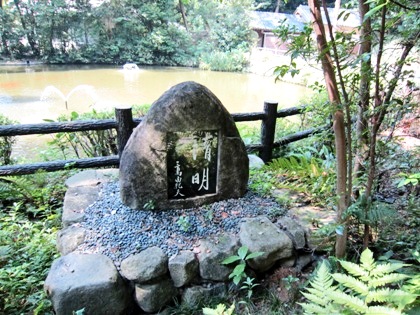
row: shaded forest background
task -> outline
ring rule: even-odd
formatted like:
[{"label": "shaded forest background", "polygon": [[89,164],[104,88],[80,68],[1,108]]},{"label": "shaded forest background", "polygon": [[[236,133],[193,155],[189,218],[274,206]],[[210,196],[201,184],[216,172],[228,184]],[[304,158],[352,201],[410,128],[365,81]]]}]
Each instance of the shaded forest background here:
[{"label": "shaded forest background", "polygon": [[229,59],[234,66],[227,70],[241,70],[246,62],[246,58],[256,39],[256,34],[250,29],[248,12],[253,10],[283,12],[293,12],[298,5],[306,2],[302,0],[293,0],[286,3],[281,0],[266,1],[262,0],[212,0],[208,1],[188,0],[163,0],[149,1],[127,0],[118,1],[60,0],[24,1],[23,0],[3,1],[0,11],[0,56],[5,59],[36,59],[51,63],[95,63],[118,64],[130,62],[146,65],[195,66],[202,62],[209,62],[212,58]]}]

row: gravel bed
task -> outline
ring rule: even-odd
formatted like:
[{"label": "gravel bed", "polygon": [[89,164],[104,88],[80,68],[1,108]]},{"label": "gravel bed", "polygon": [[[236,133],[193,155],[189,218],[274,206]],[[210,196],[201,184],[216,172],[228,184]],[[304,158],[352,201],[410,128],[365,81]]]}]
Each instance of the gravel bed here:
[{"label": "gravel bed", "polygon": [[78,247],[78,252],[91,253],[101,253],[111,258],[118,267],[121,261],[130,255],[137,253],[149,247],[158,246],[170,257],[182,250],[191,250],[198,245],[198,240],[215,236],[225,232],[234,234],[238,232],[241,219],[262,215],[266,215],[270,218],[281,216],[285,213],[285,209],[281,208],[273,199],[263,198],[251,192],[247,192],[243,198],[226,200],[195,208],[178,210],[158,211],[134,210],[122,204],[119,197],[119,186],[117,182],[104,184],[97,200],[85,210],[85,218],[81,225],[88,231],[84,243]]}]

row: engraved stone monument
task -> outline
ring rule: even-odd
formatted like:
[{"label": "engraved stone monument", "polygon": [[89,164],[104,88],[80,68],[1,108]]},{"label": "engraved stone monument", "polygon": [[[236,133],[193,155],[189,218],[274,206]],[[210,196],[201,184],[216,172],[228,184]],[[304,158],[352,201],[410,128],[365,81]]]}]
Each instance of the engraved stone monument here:
[{"label": "engraved stone monument", "polygon": [[167,91],[154,103],[140,124],[133,132],[123,152],[120,163],[120,185],[122,202],[132,208],[157,211],[162,210],[188,208],[225,199],[241,197],[246,192],[249,170],[248,159],[245,147],[231,116],[214,94],[205,87],[195,82],[184,82],[173,87]]}]

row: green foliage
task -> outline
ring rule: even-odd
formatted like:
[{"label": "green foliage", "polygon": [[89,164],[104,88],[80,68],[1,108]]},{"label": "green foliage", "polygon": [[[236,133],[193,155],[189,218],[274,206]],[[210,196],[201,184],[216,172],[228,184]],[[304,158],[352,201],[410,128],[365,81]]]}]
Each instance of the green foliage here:
[{"label": "green foliage", "polygon": [[229,276],[229,279],[233,279],[233,284],[238,285],[241,280],[247,277],[245,271],[246,265],[246,261],[260,256],[264,254],[263,252],[258,252],[248,253],[248,248],[245,246],[241,246],[238,250],[237,255],[230,256],[223,260],[222,264],[226,265],[236,263],[235,267]]},{"label": "green foliage", "polygon": [[143,207],[145,208],[143,209],[150,210],[154,210],[155,208],[155,202],[154,200],[150,200],[146,202]]},{"label": "green foliage", "polygon": [[261,169],[250,169],[248,188],[262,196],[270,196],[273,189],[274,189],[277,182],[276,180],[276,176],[275,172],[270,171],[264,167]]},{"label": "green foliage", "polygon": [[381,222],[381,221],[390,219],[396,216],[396,212],[394,208],[384,203],[380,202],[372,202],[371,200],[367,200],[362,196],[348,208],[345,213],[346,216],[356,219],[358,223],[363,224],[375,225]]},{"label": "green foliage", "polygon": [[7,314],[21,314],[25,313],[42,314],[52,314],[50,301],[47,299],[43,289],[43,283],[53,260],[57,256],[55,246],[56,233],[59,226],[58,214],[51,213],[46,220],[39,221],[28,220],[19,206],[7,212],[0,212],[0,262],[0,297],[0,308]]},{"label": "green foliage", "polygon": [[227,310],[226,307],[224,304],[218,304],[216,308],[215,309],[209,308],[203,308],[203,315],[232,315],[235,309],[235,304],[232,304]]},{"label": "green foliage", "polygon": [[282,280],[285,284],[286,291],[287,290],[291,290],[293,288],[293,284],[299,281],[299,278],[293,276],[291,275],[286,276],[288,277],[282,278]]},{"label": "green foliage", "polygon": [[255,279],[254,278],[246,277],[246,279],[242,282],[242,286],[240,288],[241,290],[245,290],[247,294],[247,299],[250,300],[252,296],[254,291],[253,291],[255,287],[259,285],[259,284],[254,283]]},{"label": "green foliage", "polygon": [[[117,134],[115,129],[108,129],[106,130],[92,130],[76,132],[68,132],[55,134],[52,140],[47,144],[52,148],[60,151],[64,158],[72,157],[74,156],[78,158],[85,157],[94,157],[114,155],[118,154],[117,139]],[[81,114],[73,111],[70,115],[59,116],[58,121],[96,120],[103,119],[115,119],[115,115],[113,111],[99,112],[95,110],[91,110],[93,111]],[[141,105],[132,107],[133,117],[143,116],[147,112],[151,105]]]},{"label": "green foliage", "polygon": [[188,232],[190,230],[191,226],[190,217],[188,216],[180,216],[176,222],[180,229],[184,232]]},{"label": "green foliage", "polygon": [[397,186],[398,188],[409,185],[416,186],[419,184],[420,180],[420,173],[409,174],[405,173],[399,173],[401,174],[397,174],[402,178],[398,184]]},{"label": "green foliage", "polygon": [[[52,2],[37,1],[6,3],[0,11],[0,54],[17,58],[37,57],[51,63],[95,63],[120,64],[131,62],[144,65],[197,66],[200,60],[209,58],[207,52],[216,51],[226,58],[220,65],[214,58],[211,64],[214,68],[222,66],[237,70],[243,67],[242,53],[248,52],[252,44],[252,33],[249,27],[246,11],[252,8],[253,2],[248,0],[230,1],[169,1],[164,0],[152,1],[136,1],[128,0],[105,2],[95,5],[88,1],[65,1],[60,0]],[[6,25],[15,25],[12,29]],[[217,68],[221,70],[228,68]]]},{"label": "green foliage", "polygon": [[199,68],[205,70],[221,71],[238,72],[243,71],[249,63],[248,59],[244,52],[240,50],[230,52],[218,51],[214,51],[201,54],[200,59]]},{"label": "green foliage", "polygon": [[285,187],[300,191],[309,192],[314,201],[324,201],[332,197],[334,193],[335,181],[334,175],[335,173],[334,169],[335,157],[324,145],[318,153],[315,148],[306,147],[302,149],[302,153],[290,153],[288,157],[283,157],[272,160],[266,167],[267,171],[277,174],[276,177],[281,179],[281,183],[279,180],[275,185],[278,187]]},{"label": "green foliage", "polygon": [[[13,161],[12,161],[11,157],[13,144],[15,143],[16,139],[16,137],[8,136],[4,136],[6,137],[0,137],[0,165],[7,165],[12,164]],[[3,125],[11,125],[16,123],[0,113],[0,126]]]},{"label": "green foliage", "polygon": [[373,258],[373,253],[367,248],[362,254],[360,258],[360,264],[340,260],[340,265],[348,273],[331,273],[330,268],[324,260],[315,272],[314,278],[310,281],[310,285],[303,294],[310,303],[303,303],[301,304],[306,314],[402,314],[402,312],[407,306],[415,301],[417,296],[399,288],[399,284],[411,277],[404,274],[394,272],[408,265],[400,263],[377,263]]},{"label": "green foliage", "polygon": [[24,176],[18,176],[0,177],[0,200],[2,200],[4,206],[15,204],[16,207],[30,214],[34,217],[39,217],[43,218],[49,215],[50,208],[60,208],[65,189],[63,175],[67,173],[65,172],[55,174],[39,172],[35,174]]},{"label": "green foliage", "polygon": [[0,178],[0,228],[0,309],[7,314],[52,314],[52,307],[43,290],[43,283],[53,260],[57,257],[55,245],[56,234],[61,224],[60,215],[65,189],[63,183],[69,172],[58,172],[54,173],[38,173],[33,175]]},{"label": "green foliage", "polygon": [[246,123],[236,123],[236,127],[237,127],[242,139],[246,145],[259,143],[260,141],[260,128],[252,124]]}]

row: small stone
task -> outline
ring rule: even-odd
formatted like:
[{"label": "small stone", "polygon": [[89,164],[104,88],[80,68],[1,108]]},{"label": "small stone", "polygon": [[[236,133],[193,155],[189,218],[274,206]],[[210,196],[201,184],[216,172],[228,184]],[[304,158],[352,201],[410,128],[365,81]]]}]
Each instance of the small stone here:
[{"label": "small stone", "polygon": [[277,225],[286,230],[288,235],[290,236],[296,250],[304,248],[307,244],[306,243],[306,239],[305,235],[306,235],[304,228],[295,220],[289,217],[285,216],[284,216],[277,221]]},{"label": "small stone", "polygon": [[249,168],[252,169],[258,169],[262,168],[265,164],[263,160],[261,158],[254,154],[250,154],[249,156],[248,154],[249,164]]},{"label": "small stone", "polygon": [[64,198],[63,206],[62,223],[64,227],[70,226],[71,224],[78,223],[82,222],[84,218],[84,210],[98,198],[99,188],[96,186],[80,186],[78,187],[70,187],[67,191]]},{"label": "small stone", "polygon": [[293,245],[292,241],[285,232],[281,230],[266,217],[261,217],[246,219],[241,225],[239,235],[240,241],[242,245],[247,246],[249,252],[263,252],[263,255],[247,261],[248,265],[255,270],[259,272],[265,271],[272,267],[278,260],[291,257],[293,254]]},{"label": "small stone", "polygon": [[209,280],[219,281],[223,281],[227,280],[229,275],[232,271],[233,267],[224,265],[221,264],[223,260],[230,256],[235,255],[237,250],[239,247],[238,240],[234,236],[226,235],[226,234],[219,237],[217,243],[211,240],[206,239],[201,241],[200,249],[201,253],[198,255],[200,276],[204,279]]},{"label": "small stone", "polygon": [[145,285],[135,285],[135,299],[138,305],[146,312],[157,312],[162,309],[177,295],[178,291],[173,285],[172,281],[166,279],[157,283]]},{"label": "small stone", "polygon": [[168,269],[167,268],[168,257],[160,248],[155,246],[147,249],[143,251],[138,254],[130,256],[121,262],[121,273],[123,277],[131,281],[138,283],[144,283],[153,279],[161,276],[167,273]]},{"label": "small stone", "polygon": [[203,302],[209,301],[211,299],[218,298],[222,298],[226,296],[226,285],[222,283],[218,283],[214,284],[209,284],[205,287],[206,286],[193,286],[189,288],[185,289],[182,298],[182,302],[186,304],[191,306],[195,306]]},{"label": "small stone", "polygon": [[86,230],[83,228],[78,226],[72,225],[62,230],[57,233],[57,248],[59,252],[63,255],[67,255],[69,253],[74,251],[79,245],[83,243],[86,235]]},{"label": "small stone", "polygon": [[188,284],[198,276],[198,262],[195,257],[194,253],[190,251],[182,251],[177,255],[172,257],[169,260],[168,266],[171,277],[174,283],[175,287],[180,287],[184,286]]}]

